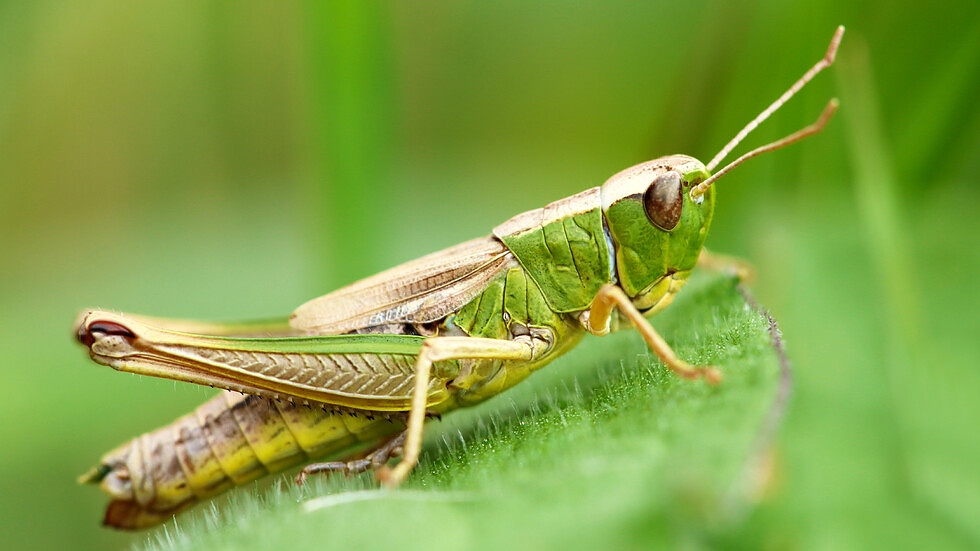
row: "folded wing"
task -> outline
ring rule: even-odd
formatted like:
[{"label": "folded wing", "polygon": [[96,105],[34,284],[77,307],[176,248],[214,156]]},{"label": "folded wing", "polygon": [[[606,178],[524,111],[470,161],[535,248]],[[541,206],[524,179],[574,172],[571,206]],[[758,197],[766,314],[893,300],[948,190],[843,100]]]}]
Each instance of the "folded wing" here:
[{"label": "folded wing", "polygon": [[292,315],[290,323],[294,329],[310,334],[342,334],[361,329],[395,323],[408,323],[421,324],[438,320],[457,310],[478,295],[500,271],[517,262],[503,243],[491,236],[472,240],[401,265],[312,300],[299,307]]}]

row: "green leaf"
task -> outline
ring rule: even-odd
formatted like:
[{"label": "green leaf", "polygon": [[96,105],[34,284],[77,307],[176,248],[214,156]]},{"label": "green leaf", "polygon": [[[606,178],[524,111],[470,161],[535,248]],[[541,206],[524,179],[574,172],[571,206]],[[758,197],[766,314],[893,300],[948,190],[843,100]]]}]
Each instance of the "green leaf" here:
[{"label": "green leaf", "polygon": [[592,338],[511,391],[476,408],[450,414],[442,422],[429,422],[422,462],[402,487],[393,491],[379,490],[370,473],[349,479],[339,476],[318,479],[299,490],[285,477],[269,490],[246,489],[181,517],[149,536],[148,549],[210,549],[359,548],[438,549],[565,548],[714,547],[744,520],[766,488],[772,471],[768,451],[785,404],[788,380],[767,315],[747,303],[731,279],[695,278],[673,306],[653,320],[683,359],[720,366],[726,378],[718,387],[679,379],[653,358],[635,331],[625,331],[600,339]]}]

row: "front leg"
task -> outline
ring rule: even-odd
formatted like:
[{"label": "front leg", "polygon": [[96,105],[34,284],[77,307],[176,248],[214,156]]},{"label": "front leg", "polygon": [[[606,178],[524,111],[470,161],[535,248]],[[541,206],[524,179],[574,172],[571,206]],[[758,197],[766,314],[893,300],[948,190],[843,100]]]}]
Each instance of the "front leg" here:
[{"label": "front leg", "polygon": [[716,368],[709,366],[692,366],[678,357],[663,338],[657,332],[643,314],[636,308],[622,289],[616,285],[608,284],[601,288],[594,301],[585,324],[588,331],[594,334],[601,335],[608,332],[613,308],[618,308],[633,324],[641,334],[652,351],[669,367],[680,376],[690,379],[703,378],[713,384],[719,383],[723,377]]},{"label": "front leg", "polygon": [[420,452],[425,418],[431,368],[433,363],[439,361],[467,359],[518,360],[530,361],[535,356],[535,348],[531,339],[515,341],[470,337],[434,337],[424,341],[416,363],[414,388],[407,426],[404,453],[401,461],[393,468],[383,466],[377,472],[378,479],[389,487],[398,487],[417,464]]}]

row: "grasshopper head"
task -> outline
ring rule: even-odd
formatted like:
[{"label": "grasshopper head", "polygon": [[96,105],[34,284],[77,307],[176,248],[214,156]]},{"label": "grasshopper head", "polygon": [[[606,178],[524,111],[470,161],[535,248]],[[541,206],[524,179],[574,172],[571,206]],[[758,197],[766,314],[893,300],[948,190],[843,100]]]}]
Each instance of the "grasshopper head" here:
[{"label": "grasshopper head", "polygon": [[694,266],[707,235],[714,209],[714,189],[710,187],[702,194],[692,198],[691,188],[709,177],[709,172],[701,162],[689,156],[674,155],[656,159],[625,169],[607,180],[601,189],[602,207],[614,245],[619,283],[627,295],[634,298],[645,294],[647,290],[667,276],[690,271]]},{"label": "grasshopper head", "polygon": [[723,159],[755,128],[777,110],[817,74],[833,63],[845,28],[841,25],[836,31],[824,56],[781,96],[747,125],[706,165],[695,159],[684,155],[667,156],[631,167],[611,177],[601,188],[602,206],[616,252],[617,269],[620,285],[638,306],[650,303],[659,293],[651,290],[672,280],[681,281],[696,263],[709,228],[714,208],[713,183],[726,173],[752,157],[784,147],[821,131],[837,108],[837,99],[832,99],[816,122],[786,137],[755,149],[716,171]]}]

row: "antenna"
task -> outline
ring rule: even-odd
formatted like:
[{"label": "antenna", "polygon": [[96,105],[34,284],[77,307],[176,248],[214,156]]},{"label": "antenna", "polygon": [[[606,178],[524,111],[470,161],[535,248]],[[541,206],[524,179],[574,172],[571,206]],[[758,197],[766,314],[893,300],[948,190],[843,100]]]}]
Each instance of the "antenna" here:
[{"label": "antenna", "polygon": [[[751,121],[707,163],[706,169],[710,172],[752,131],[783,105],[819,73],[833,63],[844,32],[844,26],[839,26],[835,32],[824,56],[774,102]],[[838,100],[832,99],[825,108],[817,121],[809,126],[777,141],[758,148],[740,157],[690,190],[693,199],[703,195],[711,184],[732,169],[749,159],[763,153],[784,147],[821,131],[838,107]]]}]

